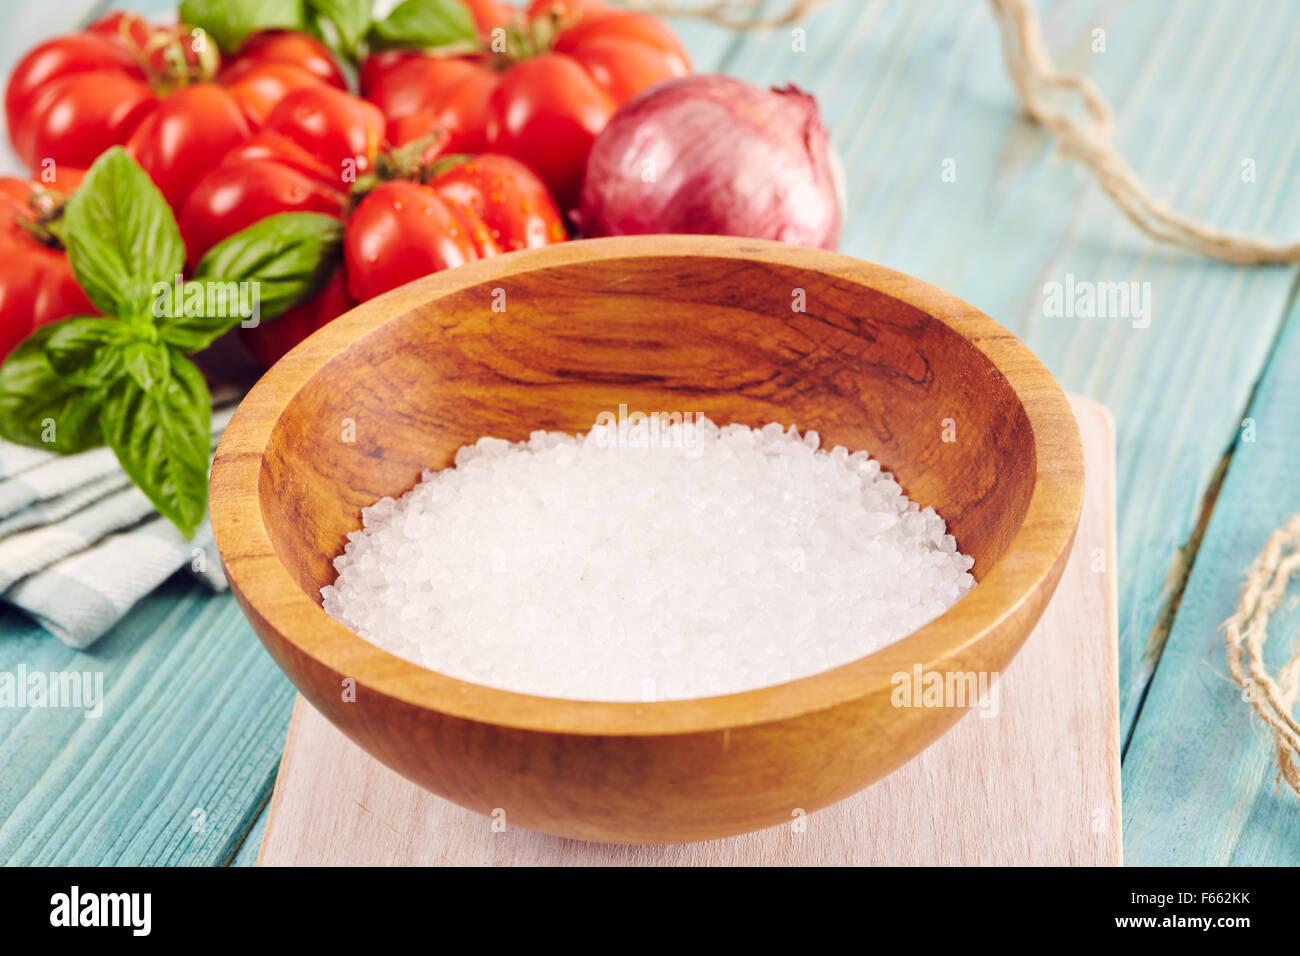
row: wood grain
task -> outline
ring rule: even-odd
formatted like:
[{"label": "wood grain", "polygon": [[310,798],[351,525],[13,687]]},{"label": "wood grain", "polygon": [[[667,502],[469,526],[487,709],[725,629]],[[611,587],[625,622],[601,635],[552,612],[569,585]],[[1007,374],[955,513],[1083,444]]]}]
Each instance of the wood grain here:
[{"label": "wood grain", "polygon": [[795,822],[726,840],[664,846],[609,845],[553,838],[513,826],[507,812],[504,832],[485,819],[422,790],[371,758],[299,697],[261,849],[260,865],[935,865],[1106,865],[1120,863],[1115,567],[1097,564],[1096,553],[1114,554],[1114,469],[1112,424],[1103,408],[1086,399],[1072,398],[1084,440],[1088,482],[1076,545],[1058,590],[1030,638],[998,685],[998,711],[992,717],[970,714],[924,753],[866,791]]},{"label": "wood grain", "polygon": [[[223,436],[212,470],[213,531],[233,590],[271,654],[313,704],[372,754],[433,791],[483,813],[502,806],[527,827],[597,841],[674,842],[747,832],[788,816],[791,807],[819,808],[867,785],[919,752],[955,721],[957,709],[896,708],[893,674],[1002,671],[1030,631],[1063,570],[1082,499],[1082,457],[1075,420],[1059,387],[1025,348],[973,308],[915,279],[829,252],[725,237],[650,236],[591,240],[518,253],[431,276],[365,304],[326,327],[277,364],[243,401]],[[623,404],[632,409],[702,412],[720,423],[780,421],[818,429],[825,442],[870,449],[915,500],[940,510],[961,548],[974,556],[978,587],[950,611],[892,647],[819,675],[752,692],[697,700],[626,703],[564,701],[499,691],[435,674],[365,643],[320,610],[319,588],[333,580],[332,561],[368,503],[409,490],[423,468],[446,467],[457,448],[486,434],[517,441],[538,428],[579,431]],[[356,684],[355,702],[341,689]]]},{"label": "wood grain", "polygon": [[[1296,387],[1296,370],[1300,365],[1300,301],[1292,309],[1283,336],[1250,407],[1187,588],[1125,763],[1125,837],[1131,861],[1145,865],[1175,865],[1190,859],[1209,865],[1251,865],[1265,859],[1278,866],[1300,866],[1300,800],[1287,786],[1277,786],[1274,741],[1228,674],[1220,625],[1234,611],[1247,568],[1274,530],[1300,509],[1300,391]],[[1288,658],[1300,632],[1300,591],[1293,582],[1290,595],[1271,617],[1266,652],[1274,674]]]}]

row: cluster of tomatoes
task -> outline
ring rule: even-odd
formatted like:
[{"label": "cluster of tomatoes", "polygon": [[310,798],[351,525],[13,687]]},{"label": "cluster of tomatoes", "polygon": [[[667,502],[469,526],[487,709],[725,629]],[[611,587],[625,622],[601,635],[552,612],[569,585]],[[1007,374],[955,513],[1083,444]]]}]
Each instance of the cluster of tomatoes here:
[{"label": "cluster of tomatoes", "polygon": [[607,8],[598,0],[536,0],[524,11],[495,0],[467,0],[481,36],[477,51],[456,57],[400,48],[380,51],[358,63],[359,92],[354,94],[329,48],[309,34],[275,30],[251,35],[233,55],[223,57],[202,31],[156,26],[133,14],[113,13],[80,33],[47,41],[25,55],[10,78],[4,102],[13,149],[32,171],[33,179],[0,181],[0,357],[40,324],[92,311],[62,252],[59,210],[99,153],[120,143],[151,177],[177,216],[191,268],[210,247],[268,215],[287,212],[318,212],[346,221],[343,259],[329,281],[313,298],[255,329],[241,330],[250,351],[267,365],[302,338],[357,303],[428,273],[500,253],[564,240],[592,141],[621,104],[652,83],[690,72],[687,54],[671,31],[652,17]]}]

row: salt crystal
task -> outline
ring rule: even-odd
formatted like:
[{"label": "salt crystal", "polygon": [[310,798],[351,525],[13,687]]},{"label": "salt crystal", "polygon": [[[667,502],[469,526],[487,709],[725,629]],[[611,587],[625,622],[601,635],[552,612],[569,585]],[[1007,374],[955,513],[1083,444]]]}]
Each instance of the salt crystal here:
[{"label": "salt crystal", "polygon": [[325,610],[363,638],[411,661],[462,680],[530,694],[592,700],[644,701],[712,696],[779,684],[846,663],[897,641],[939,615],[975,586],[971,557],[960,553],[941,516],[909,500],[891,475],[863,451],[819,450],[819,433],[780,425],[719,427],[702,417],[682,423],[662,423],[650,448],[621,445],[617,427],[603,425],[582,436],[538,431],[519,444],[486,437],[457,451],[454,468],[425,472],[419,485],[399,499],[384,498],[362,511],[364,529],[348,534],[335,583],[321,590]]}]

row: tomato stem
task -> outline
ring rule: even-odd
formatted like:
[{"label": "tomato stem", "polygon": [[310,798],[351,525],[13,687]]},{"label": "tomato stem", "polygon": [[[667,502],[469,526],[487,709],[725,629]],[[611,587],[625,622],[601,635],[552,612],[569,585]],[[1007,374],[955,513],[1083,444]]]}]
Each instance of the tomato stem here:
[{"label": "tomato stem", "polygon": [[[135,14],[124,14],[118,22],[118,29],[123,43],[131,52],[145,73],[150,86],[158,93],[164,95],[192,83],[212,81],[220,69],[220,57],[215,43],[202,28],[195,28],[192,32],[180,24],[173,28],[157,27]],[[132,31],[137,24],[146,31],[144,43],[138,42]],[[155,53],[159,56],[163,64],[161,70],[154,62]]]},{"label": "tomato stem", "polygon": [[495,40],[489,43],[490,65],[497,69],[504,70],[517,62],[551,50],[558,39],[560,34],[578,22],[581,16],[571,11],[563,4],[557,2],[544,12],[528,20],[521,15],[504,28],[504,42],[498,50]]},{"label": "tomato stem", "polygon": [[[374,171],[360,176],[348,191],[353,208],[370,192],[384,182],[395,180],[404,180],[423,183],[431,178],[430,170],[445,168],[440,165],[445,160],[465,161],[469,156],[450,157],[438,156],[436,152],[447,141],[449,134],[446,129],[439,127],[428,134],[417,138],[383,153],[376,159]],[[429,160],[425,158],[430,149],[435,149],[435,156]]]}]

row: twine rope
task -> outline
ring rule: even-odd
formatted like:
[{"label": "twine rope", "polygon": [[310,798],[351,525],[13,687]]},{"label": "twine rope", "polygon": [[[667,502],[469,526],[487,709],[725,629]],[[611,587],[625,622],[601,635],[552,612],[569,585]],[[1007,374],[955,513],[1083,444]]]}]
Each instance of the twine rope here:
[{"label": "twine rope", "polygon": [[[1285,243],[1263,237],[1221,230],[1175,212],[1150,194],[1114,146],[1114,117],[1112,108],[1093,81],[1085,76],[1058,73],[1045,46],[1038,17],[1028,0],[991,0],[1003,37],[1004,60],[1023,107],[1031,119],[1052,133],[1061,152],[1078,160],[1091,170],[1102,188],[1140,230],[1159,240],[1175,244],[1206,256],[1242,265],[1300,264],[1300,241]],[[1050,91],[1076,92],[1082,99],[1088,119],[1080,119],[1051,104]]]},{"label": "twine rope", "polygon": [[1300,570],[1300,514],[1296,514],[1271,535],[1263,550],[1250,565],[1235,612],[1223,624],[1229,670],[1256,712],[1272,730],[1280,775],[1300,797],[1300,725],[1291,712],[1300,686],[1300,644],[1274,677],[1270,675],[1264,661],[1264,655],[1269,617],[1284,597],[1289,579]]}]

